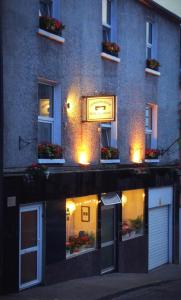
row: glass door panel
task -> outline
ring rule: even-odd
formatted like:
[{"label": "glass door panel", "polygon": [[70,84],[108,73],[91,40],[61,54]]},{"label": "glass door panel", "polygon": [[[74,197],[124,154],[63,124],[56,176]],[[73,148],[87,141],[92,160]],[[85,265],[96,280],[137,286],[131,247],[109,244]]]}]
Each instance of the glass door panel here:
[{"label": "glass door panel", "polygon": [[101,267],[102,273],[105,273],[115,269],[115,255],[116,244],[115,223],[115,207],[114,205],[110,205],[106,206],[102,205],[101,210]]},{"label": "glass door panel", "polygon": [[41,281],[42,257],[42,205],[31,205],[29,206],[22,206],[20,209],[20,231],[19,254],[19,288],[22,289],[36,284]]}]

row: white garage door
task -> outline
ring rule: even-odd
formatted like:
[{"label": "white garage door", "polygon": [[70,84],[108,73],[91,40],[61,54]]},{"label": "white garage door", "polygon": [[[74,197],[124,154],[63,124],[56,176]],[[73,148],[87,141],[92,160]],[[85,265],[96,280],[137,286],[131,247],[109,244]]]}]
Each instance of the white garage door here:
[{"label": "white garage door", "polygon": [[169,256],[169,207],[168,205],[166,206],[153,208],[149,209],[149,252],[148,269],[150,270],[168,262]]}]

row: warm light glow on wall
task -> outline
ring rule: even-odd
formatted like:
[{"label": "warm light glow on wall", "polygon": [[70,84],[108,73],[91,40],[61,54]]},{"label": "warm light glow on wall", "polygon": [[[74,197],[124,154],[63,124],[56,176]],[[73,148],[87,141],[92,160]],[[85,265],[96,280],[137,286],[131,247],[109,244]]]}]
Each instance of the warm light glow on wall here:
[{"label": "warm light glow on wall", "polygon": [[87,152],[85,147],[83,147],[80,149],[79,156],[79,163],[83,165],[89,165],[90,164],[88,160],[88,152]]},{"label": "warm light glow on wall", "polygon": [[131,154],[130,152],[131,156],[131,161],[135,163],[141,163],[142,161],[141,151],[141,147],[139,145],[135,144],[130,150]]},{"label": "warm light glow on wall", "polygon": [[123,193],[121,200],[123,208],[124,206],[127,202],[127,198]]}]

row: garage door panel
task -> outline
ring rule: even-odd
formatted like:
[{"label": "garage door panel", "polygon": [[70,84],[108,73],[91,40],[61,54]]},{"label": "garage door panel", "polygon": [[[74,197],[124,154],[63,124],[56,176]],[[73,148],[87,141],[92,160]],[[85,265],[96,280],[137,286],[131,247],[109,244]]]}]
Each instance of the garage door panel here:
[{"label": "garage door panel", "polygon": [[149,209],[149,270],[150,270],[168,262],[169,236],[168,238],[169,233],[168,226],[169,222],[168,217],[169,207],[168,205],[166,206],[154,208]]}]

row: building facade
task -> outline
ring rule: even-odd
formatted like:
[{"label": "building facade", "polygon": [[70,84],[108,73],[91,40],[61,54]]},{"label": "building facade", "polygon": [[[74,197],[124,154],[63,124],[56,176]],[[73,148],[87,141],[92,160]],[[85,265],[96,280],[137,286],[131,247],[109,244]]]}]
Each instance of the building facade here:
[{"label": "building facade", "polygon": [[177,169],[179,158],[179,115],[178,111],[179,99],[180,19],[157,6],[152,1],[124,0],[89,0],[15,1],[5,0],[2,4],[2,33],[4,120],[3,125],[4,141],[3,164],[3,255],[2,281],[3,291],[8,292],[21,290],[37,284],[44,284],[81,277],[107,273],[112,271],[127,272],[147,272],[164,263],[179,263],[179,179]]}]

